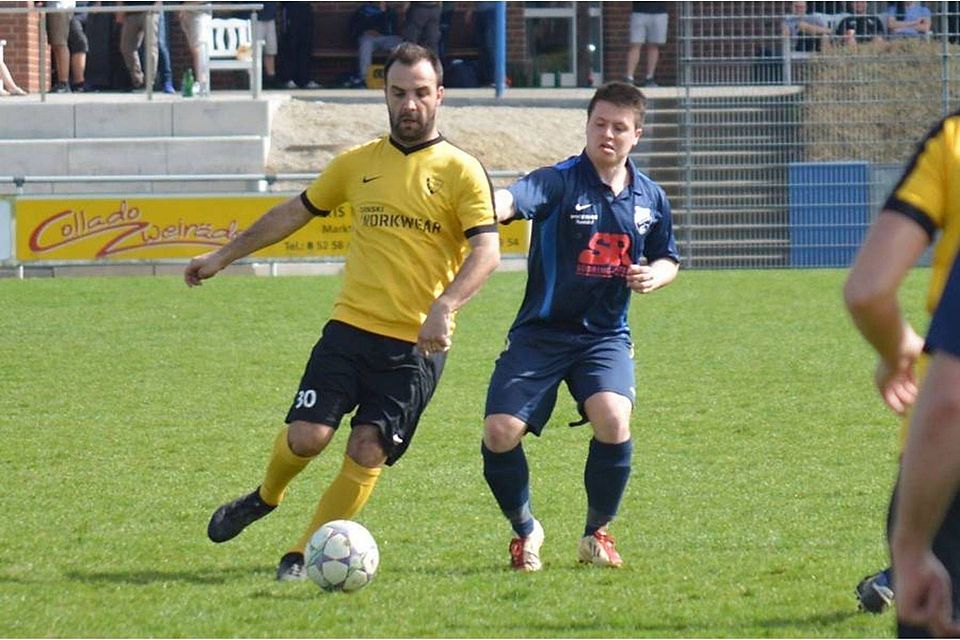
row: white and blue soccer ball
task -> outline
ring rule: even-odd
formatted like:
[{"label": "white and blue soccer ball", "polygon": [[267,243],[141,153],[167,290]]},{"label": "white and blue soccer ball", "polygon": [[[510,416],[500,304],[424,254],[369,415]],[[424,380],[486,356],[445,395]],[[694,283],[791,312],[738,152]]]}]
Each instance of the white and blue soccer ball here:
[{"label": "white and blue soccer ball", "polygon": [[324,590],[329,591],[355,592],[367,585],[375,577],[379,564],[379,551],[375,540],[367,529],[358,523],[350,520],[335,520],[322,525],[312,536],[305,550],[306,571],[309,578]]}]

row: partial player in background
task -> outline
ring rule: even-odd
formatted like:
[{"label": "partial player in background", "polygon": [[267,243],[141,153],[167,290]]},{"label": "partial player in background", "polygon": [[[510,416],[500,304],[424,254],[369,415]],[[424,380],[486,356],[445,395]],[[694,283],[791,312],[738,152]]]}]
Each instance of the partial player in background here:
[{"label": "partial player in background", "polygon": [[521,441],[527,431],[539,435],[552,413],[561,381],[566,383],[584,420],[594,428],[583,476],[587,495],[586,525],[577,551],[580,562],[616,567],[623,563],[606,528],[615,516],[628,481],[632,454],[630,418],[635,398],[634,348],[626,318],[632,293],[647,294],[669,284],[676,277],[679,260],[673,233],[670,205],[662,188],[637,170],[629,155],[641,137],[646,102],[642,92],[628,83],[614,82],[599,88],[588,105],[585,151],[556,165],[541,168],[496,194],[498,220],[504,223],[516,218],[533,220],[526,293],[494,371],[488,391],[482,448],[485,479],[516,535],[509,545],[512,567],[525,571],[539,571],[544,530],[531,509],[528,466]]},{"label": "partial player in background", "polygon": [[960,626],[956,619],[960,606],[960,596],[955,585],[960,585],[960,501],[957,494],[960,487],[960,260],[955,260],[951,275],[932,319],[924,350],[932,356],[914,410],[902,458],[890,545],[897,588],[898,637],[960,637]]},{"label": "partial player in background", "polygon": [[[385,65],[385,90],[391,134],[338,154],[304,193],[276,206],[224,247],[193,259],[184,272],[187,285],[196,286],[236,260],[287,237],[315,218],[343,206],[352,207],[353,229],[341,289],[328,322],[311,355],[283,427],[276,438],[262,484],[252,492],[216,509],[207,530],[213,542],[224,542],[238,535],[245,527],[272,511],[282,501],[287,486],[331,441],[344,415],[355,410],[341,470],[325,492],[304,534],[281,559],[276,575],[279,580],[304,579],[304,549],[313,532],[329,520],[350,519],[364,507],[381,473],[381,466],[394,464],[409,447],[421,415],[437,386],[451,342],[455,314],[480,288],[499,263],[499,243],[490,181],[479,161],[439,136],[435,119],[443,97],[442,68],[434,52],[406,42],[392,51]],[[304,312],[315,316],[318,311],[306,303]]]},{"label": "partial player in background", "polygon": [[[896,295],[905,276],[923,253],[937,237],[926,304],[929,313],[936,308],[950,267],[960,247],[960,193],[949,186],[960,174],[960,114],[953,114],[937,124],[920,144],[872,227],[849,274],[844,290],[845,302],[857,327],[880,355],[874,378],[877,388],[888,407],[902,417],[901,442],[905,436],[909,419],[908,412],[915,399],[923,377],[926,359],[921,355],[923,340],[902,315]],[[880,614],[894,599],[893,582],[888,568],[863,579],[857,586],[856,591],[861,609]]]}]

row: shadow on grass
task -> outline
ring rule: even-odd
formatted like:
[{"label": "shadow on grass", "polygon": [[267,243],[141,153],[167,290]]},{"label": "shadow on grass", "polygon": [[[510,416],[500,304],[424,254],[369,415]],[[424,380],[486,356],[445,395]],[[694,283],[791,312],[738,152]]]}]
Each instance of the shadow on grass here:
[{"label": "shadow on grass", "polygon": [[181,582],[190,584],[213,585],[237,581],[237,579],[270,572],[262,566],[247,566],[241,567],[200,569],[193,571],[126,570],[112,571],[68,571],[64,573],[68,579],[86,583],[112,583],[136,585],[147,585],[157,583]]},{"label": "shadow on grass", "polygon": [[[830,627],[864,614],[854,611],[845,610],[819,613],[815,615],[754,620],[746,620],[731,624],[710,624],[706,629],[701,625],[683,622],[656,624],[620,625],[616,628],[602,628],[602,631],[612,637],[652,637],[671,636],[684,637],[692,633],[698,636],[721,637],[742,637],[745,631],[745,627],[771,630],[771,637],[789,637],[777,630],[795,628],[797,632],[793,637],[813,637],[810,631],[826,631],[826,637],[837,637],[837,633],[831,633]],[[597,620],[563,620],[556,623],[529,621],[523,630],[533,636],[548,637],[562,635],[579,635],[577,631],[583,631],[583,636],[595,635],[598,630]],[[518,631],[514,627],[498,629],[488,628],[495,635],[510,635]]]}]

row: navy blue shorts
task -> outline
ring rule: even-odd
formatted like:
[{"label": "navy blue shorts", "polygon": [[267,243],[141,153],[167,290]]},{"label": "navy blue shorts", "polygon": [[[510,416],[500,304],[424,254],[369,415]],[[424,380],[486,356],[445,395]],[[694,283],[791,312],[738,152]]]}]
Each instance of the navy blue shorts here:
[{"label": "navy blue shorts", "polygon": [[635,402],[635,377],[632,344],[628,336],[607,337],[539,331],[513,332],[508,339],[508,345],[497,360],[488,390],[485,415],[508,414],[526,422],[528,431],[538,435],[549,419],[555,405],[560,382],[564,381],[577,403],[581,416],[585,417],[584,402],[593,394],[603,391],[614,392]]},{"label": "navy blue shorts", "polygon": [[421,355],[412,343],[368,332],[338,321],[331,321],[326,324],[306,366],[299,388],[286,418],[287,423],[297,420],[322,424],[338,428],[343,416],[357,408],[350,425],[369,424],[378,427],[389,466],[399,459],[410,444],[421,416],[437,386],[445,363],[446,354],[433,355],[428,358]]}]

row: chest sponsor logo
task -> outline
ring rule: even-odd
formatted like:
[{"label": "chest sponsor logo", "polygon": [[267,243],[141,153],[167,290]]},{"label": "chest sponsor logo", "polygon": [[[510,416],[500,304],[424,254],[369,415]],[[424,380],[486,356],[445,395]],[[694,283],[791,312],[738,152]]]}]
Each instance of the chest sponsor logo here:
[{"label": "chest sponsor logo", "polygon": [[650,209],[645,207],[635,206],[634,209],[634,220],[638,233],[642,235],[646,234],[653,222],[653,218]]},{"label": "chest sponsor logo", "polygon": [[577,274],[582,276],[608,278],[619,277],[625,277],[628,268],[632,263],[630,255],[631,239],[628,234],[606,233],[595,233],[591,238],[586,249],[582,250],[579,255],[577,267]]},{"label": "chest sponsor logo", "polygon": [[425,219],[406,215],[387,212],[382,206],[361,205],[355,208],[359,224],[365,227],[400,228],[413,230],[424,233],[435,234],[440,233],[442,229],[440,222]]},{"label": "chest sponsor logo", "polygon": [[592,202],[586,202],[582,203],[578,202],[573,207],[574,211],[570,214],[570,218],[576,225],[592,225],[597,221],[599,214],[594,210],[592,210],[594,206]]}]

